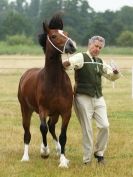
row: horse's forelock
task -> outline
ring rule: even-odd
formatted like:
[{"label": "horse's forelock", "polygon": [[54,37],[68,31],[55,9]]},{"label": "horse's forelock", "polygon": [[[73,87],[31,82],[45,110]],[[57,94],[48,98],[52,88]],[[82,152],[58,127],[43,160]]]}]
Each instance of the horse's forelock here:
[{"label": "horse's forelock", "polygon": [[52,29],[58,29],[62,30],[63,28],[63,22],[61,16],[62,15],[57,14],[59,15],[52,16],[54,17],[50,20],[49,24],[49,28]]}]

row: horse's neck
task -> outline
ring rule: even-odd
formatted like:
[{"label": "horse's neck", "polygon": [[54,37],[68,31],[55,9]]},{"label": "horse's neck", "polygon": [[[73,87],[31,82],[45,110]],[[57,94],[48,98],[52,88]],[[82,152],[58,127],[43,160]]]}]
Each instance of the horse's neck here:
[{"label": "horse's neck", "polygon": [[47,54],[49,55],[46,54],[45,63],[45,79],[49,81],[47,82],[60,82],[62,79],[62,75],[63,77],[64,70],[62,65],[61,54],[56,53],[58,52],[54,53],[50,52],[52,53]]},{"label": "horse's neck", "polygon": [[45,69],[48,70],[48,73],[51,69],[51,73],[53,70],[53,72],[57,72],[61,70],[62,70],[62,62],[61,55],[56,53],[55,54],[51,55],[53,54],[47,55],[46,54],[45,63]]}]

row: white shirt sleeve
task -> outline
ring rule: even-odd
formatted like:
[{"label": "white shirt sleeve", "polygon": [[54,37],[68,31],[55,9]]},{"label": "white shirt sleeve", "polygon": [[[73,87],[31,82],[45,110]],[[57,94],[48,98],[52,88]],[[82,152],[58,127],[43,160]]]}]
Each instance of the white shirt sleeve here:
[{"label": "white shirt sleeve", "polygon": [[78,69],[82,68],[84,64],[84,60],[83,55],[82,53],[78,53],[76,54],[75,54],[69,58],[70,66],[66,69]]},{"label": "white shirt sleeve", "polygon": [[103,61],[103,76],[109,80],[112,81],[118,80],[116,79],[120,78],[121,74],[120,73],[116,74],[115,75],[111,66],[107,64]]}]

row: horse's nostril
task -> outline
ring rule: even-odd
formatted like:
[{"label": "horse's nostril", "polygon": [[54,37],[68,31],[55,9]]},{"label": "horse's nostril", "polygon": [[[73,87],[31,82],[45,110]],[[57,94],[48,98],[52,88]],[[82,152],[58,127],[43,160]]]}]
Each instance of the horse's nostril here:
[{"label": "horse's nostril", "polygon": [[73,42],[74,41],[69,40],[68,41],[65,47],[65,52],[68,53],[74,53],[76,50],[76,48]]},{"label": "horse's nostril", "polygon": [[72,43],[69,44],[69,45],[71,48],[74,47]]}]

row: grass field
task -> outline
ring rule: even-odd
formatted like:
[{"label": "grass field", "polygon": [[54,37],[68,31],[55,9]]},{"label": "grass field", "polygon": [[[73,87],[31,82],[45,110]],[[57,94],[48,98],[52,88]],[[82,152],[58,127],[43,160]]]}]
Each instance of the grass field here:
[{"label": "grass field", "polygon": [[[32,137],[29,151],[30,161],[25,163],[20,161],[23,153],[23,129],[21,123],[21,116],[19,104],[17,100],[17,91],[19,79],[24,71],[28,68],[36,66],[38,67],[42,67],[44,62],[43,56],[5,56],[0,56],[0,177],[61,177],[102,177],[133,177],[133,100],[131,97],[131,67],[133,64],[133,57],[125,56],[108,56],[104,55],[103,58],[106,60],[114,59],[120,67],[123,75],[119,80],[115,82],[114,89],[111,82],[103,79],[104,93],[108,109],[108,113],[110,124],[110,138],[107,150],[105,154],[106,160],[107,162],[105,166],[98,166],[94,158],[91,165],[84,166],[82,162],[82,138],[80,126],[74,112],[74,110],[69,125],[67,135],[68,137],[66,147],[66,156],[70,161],[70,165],[68,169],[58,169],[59,159],[56,155],[54,144],[50,135],[48,133],[48,141],[51,151],[49,159],[41,159],[40,154],[40,150],[41,136],[39,128],[39,121],[38,116],[34,113],[31,124],[31,133]],[[60,120],[57,126],[57,133],[59,136],[60,128]],[[72,81],[73,82],[73,72],[68,72]],[[94,123],[94,140],[96,135],[96,127]]]}]

